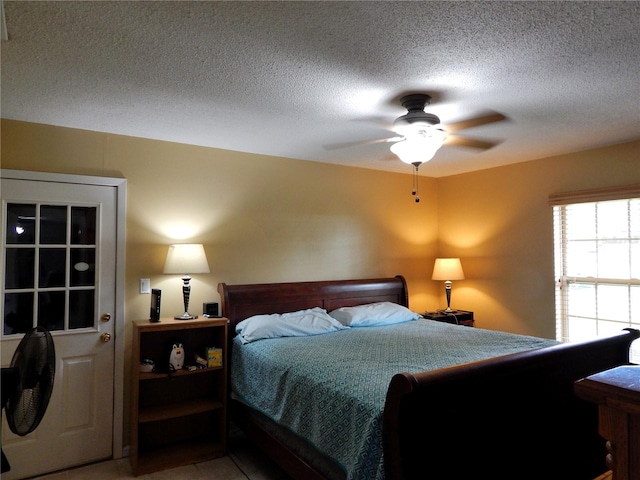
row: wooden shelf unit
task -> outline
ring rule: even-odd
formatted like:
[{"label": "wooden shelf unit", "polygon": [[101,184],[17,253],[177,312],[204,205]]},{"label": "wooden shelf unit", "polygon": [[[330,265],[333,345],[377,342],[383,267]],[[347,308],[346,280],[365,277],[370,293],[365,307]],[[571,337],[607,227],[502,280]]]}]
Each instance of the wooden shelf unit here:
[{"label": "wooden shelf unit", "polygon": [[[226,455],[227,373],[227,340],[228,318],[181,320],[164,318],[159,322],[153,323],[146,320],[133,322],[130,433],[130,456],[133,472],[136,476],[219,457]],[[183,344],[185,352],[184,369],[169,373],[141,372],[139,363],[143,359],[151,359],[158,365],[165,354],[167,343],[178,338]],[[194,353],[205,359],[207,347],[223,348],[222,366],[186,370],[187,365],[196,365]]]}]

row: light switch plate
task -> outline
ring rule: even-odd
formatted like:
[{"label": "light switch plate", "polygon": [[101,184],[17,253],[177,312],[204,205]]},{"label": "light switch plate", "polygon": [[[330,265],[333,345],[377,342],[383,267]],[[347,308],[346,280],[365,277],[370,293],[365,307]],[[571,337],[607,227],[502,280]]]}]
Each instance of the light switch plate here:
[{"label": "light switch plate", "polygon": [[151,294],[150,279],[147,278],[144,278],[140,279],[140,294]]}]

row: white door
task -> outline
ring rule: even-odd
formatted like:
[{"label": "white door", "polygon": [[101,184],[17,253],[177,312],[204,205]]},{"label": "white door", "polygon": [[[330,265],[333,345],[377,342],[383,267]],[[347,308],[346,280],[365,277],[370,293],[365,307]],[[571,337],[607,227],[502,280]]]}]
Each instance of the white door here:
[{"label": "white door", "polygon": [[23,333],[41,324],[52,332],[56,352],[56,366],[53,393],[42,421],[33,432],[25,436],[14,435],[8,427],[4,410],[2,429],[2,449],[11,467],[10,471],[2,473],[3,480],[19,479],[112,457],[113,449],[115,343],[116,279],[118,194],[115,187],[3,178],[1,182],[2,212],[2,255],[0,259],[2,298],[0,302],[2,366],[8,366]]}]

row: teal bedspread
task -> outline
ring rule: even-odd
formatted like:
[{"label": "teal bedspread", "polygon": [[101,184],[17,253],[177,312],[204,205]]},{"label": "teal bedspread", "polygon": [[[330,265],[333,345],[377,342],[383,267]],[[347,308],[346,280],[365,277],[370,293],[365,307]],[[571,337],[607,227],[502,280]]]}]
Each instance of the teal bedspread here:
[{"label": "teal bedspread", "polygon": [[384,480],[382,449],[382,417],[387,388],[393,375],[402,372],[415,373],[496,356],[552,345],[559,342],[551,340],[460,326],[421,319],[391,326],[356,328],[308,337],[292,337],[261,340],[244,345],[236,338],[233,344],[231,382],[232,391],[237,398],[308,441],[320,452],[342,466],[348,480]]}]

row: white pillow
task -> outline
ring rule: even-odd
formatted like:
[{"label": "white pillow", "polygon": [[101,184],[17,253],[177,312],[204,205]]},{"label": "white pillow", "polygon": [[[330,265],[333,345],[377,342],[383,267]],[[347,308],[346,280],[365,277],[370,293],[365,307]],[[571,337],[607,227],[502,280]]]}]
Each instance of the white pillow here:
[{"label": "white pillow", "polygon": [[307,336],[327,333],[345,329],[346,327],[328,315],[325,309],[315,307],[315,308],[280,314],[269,314],[252,316],[238,323],[235,330],[244,345],[245,344],[261,339],[292,336]]},{"label": "white pillow", "polygon": [[343,325],[353,327],[378,326],[387,325],[415,320],[421,317],[420,315],[401,305],[390,302],[378,302],[350,307],[343,307],[332,311],[328,314],[337,320]]}]

